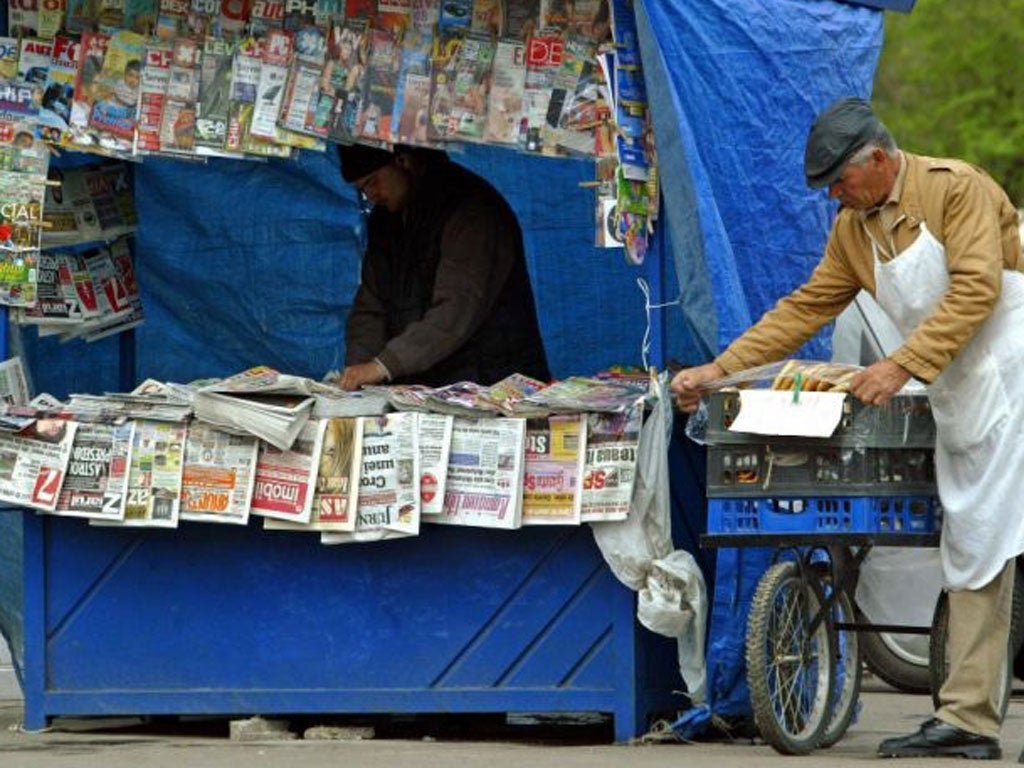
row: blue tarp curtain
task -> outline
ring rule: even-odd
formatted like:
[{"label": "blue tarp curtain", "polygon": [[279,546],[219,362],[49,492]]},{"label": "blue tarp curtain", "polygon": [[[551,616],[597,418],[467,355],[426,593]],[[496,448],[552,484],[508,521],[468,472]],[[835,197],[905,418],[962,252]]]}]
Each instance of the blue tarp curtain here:
[{"label": "blue tarp curtain", "polygon": [[[590,162],[531,157],[501,149],[471,146],[453,156],[490,180],[508,197],[523,226],[544,336],[554,375],[587,374],[615,363],[639,364],[645,312],[636,277],[656,271],[663,291],[651,301],[672,301],[678,288],[683,305],[661,310],[663,356],[694,364],[709,358],[808,274],[820,254],[834,208],[822,193],[806,189],[802,174],[803,143],[813,115],[837,96],[868,94],[881,42],[882,13],[849,5],[816,0],[636,0],[645,73],[657,136],[664,211],[646,272],[626,265],[620,251],[593,248],[593,193],[579,186],[594,174]],[[229,374],[255,364],[266,364],[288,372],[316,377],[342,364],[344,320],[358,281],[362,225],[352,190],[340,182],[334,150],[285,162],[212,161],[206,165],[151,159],[134,168],[140,224],[136,242],[136,267],[148,321],[135,332],[134,382],[146,377],[179,381]],[[36,390],[63,396],[72,391],[97,392],[120,389],[119,339],[61,345],[27,330],[22,349]],[[0,581],[0,606],[20,606],[16,582]],[[17,547],[16,539],[1,513],[0,546]],[[684,515],[700,522],[703,506],[689,503]],[[809,353],[825,355],[827,342],[818,340]]]}]

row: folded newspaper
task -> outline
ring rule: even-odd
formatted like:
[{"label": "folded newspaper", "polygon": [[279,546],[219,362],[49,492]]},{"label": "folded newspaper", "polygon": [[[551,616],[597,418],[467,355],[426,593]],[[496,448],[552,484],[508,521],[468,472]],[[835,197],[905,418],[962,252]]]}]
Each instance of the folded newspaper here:
[{"label": "folded newspaper", "polygon": [[256,367],[200,388],[195,392],[194,407],[196,418],[230,432],[255,435],[281,450],[288,450],[310,417],[315,401],[312,393],[316,382],[302,377],[287,375],[266,367]]},{"label": "folded newspaper", "polygon": [[637,401],[647,396],[649,389],[647,382],[642,384],[633,379],[622,379],[570,377],[554,383],[524,398],[523,404],[548,409],[553,412],[623,412],[632,408]]}]

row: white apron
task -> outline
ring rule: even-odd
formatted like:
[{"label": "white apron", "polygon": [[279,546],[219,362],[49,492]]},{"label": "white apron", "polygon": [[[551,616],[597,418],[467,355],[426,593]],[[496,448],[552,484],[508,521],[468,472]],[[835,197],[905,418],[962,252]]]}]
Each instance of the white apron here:
[{"label": "white apron", "polygon": [[[936,424],[935,466],[938,491],[944,514],[940,549],[944,586],[950,590],[980,589],[1000,573],[1006,560],[1024,552],[1024,274],[1003,270],[1001,294],[993,312],[959,354],[927,389]],[[879,261],[877,244],[873,243],[877,300],[906,338],[932,313],[947,291],[950,282],[944,246],[933,236],[922,221],[920,234],[914,243],[886,264]]]}]

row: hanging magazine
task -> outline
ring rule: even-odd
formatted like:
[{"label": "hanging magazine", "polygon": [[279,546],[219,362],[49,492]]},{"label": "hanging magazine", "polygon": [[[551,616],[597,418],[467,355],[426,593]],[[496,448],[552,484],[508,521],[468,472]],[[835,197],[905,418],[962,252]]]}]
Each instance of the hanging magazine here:
[{"label": "hanging magazine", "polygon": [[195,128],[199,81],[199,69],[202,52],[198,42],[186,37],[176,37],[173,42],[172,59],[160,127],[160,150],[164,152],[193,154],[195,145]]},{"label": "hanging magazine", "polygon": [[49,149],[37,135],[39,87],[19,81],[0,81],[0,169],[25,174],[47,175],[49,163]]},{"label": "hanging magazine", "polygon": [[135,421],[127,421],[121,424],[85,423],[78,425],[65,479],[53,515],[119,521],[123,519],[127,497],[129,467],[135,428]]},{"label": "hanging magazine", "polygon": [[402,51],[393,33],[385,29],[373,28],[370,34],[371,46],[362,101],[356,123],[356,134],[362,139],[385,142],[391,141],[391,123],[396,94],[396,74],[399,69]]},{"label": "hanging magazine", "polygon": [[332,30],[332,37],[329,46],[329,57],[326,63],[323,76],[331,96],[329,124],[329,138],[333,141],[351,141],[355,136],[354,130],[364,85],[369,44],[366,20],[348,18],[336,32]]},{"label": "hanging magazine", "polygon": [[161,128],[173,57],[173,44],[164,40],[148,43],[140,88],[139,114],[136,127],[136,150],[140,153],[153,153],[161,151]]},{"label": "hanging magazine", "polygon": [[0,304],[11,306],[32,306],[36,304],[43,202],[46,176],[0,170],[0,242]]},{"label": "hanging magazine", "polygon": [[93,104],[88,123],[102,148],[117,153],[128,154],[132,153],[138,110],[139,90],[143,63],[145,59],[146,39],[141,34],[120,30],[110,37],[105,53],[101,70],[93,82],[92,93]]},{"label": "hanging magazine", "polygon": [[585,415],[577,414],[527,420],[524,474],[522,525],[551,524],[580,524],[582,476],[587,438]]},{"label": "hanging magazine", "polygon": [[38,135],[47,142],[60,146],[68,145],[72,137],[70,123],[78,56],[80,49],[78,40],[61,34],[54,39],[50,63],[38,116],[39,124]]},{"label": "hanging magazine", "polygon": [[406,31],[402,44],[401,61],[398,72],[394,107],[392,111],[391,124],[393,140],[398,143],[420,145],[427,143],[427,126],[429,111],[431,56],[433,37],[433,27],[412,26]]},{"label": "hanging magazine", "polygon": [[96,96],[95,82],[103,68],[103,64],[110,38],[106,33],[84,32],[81,37],[73,99],[70,118],[71,143],[80,148],[85,149],[98,147],[98,136],[90,124],[90,118]]},{"label": "hanging magazine", "polygon": [[511,145],[520,142],[520,125],[523,109],[523,101],[526,73],[526,43],[516,40],[499,40],[496,45],[492,74],[491,86],[488,100],[487,117],[483,137],[486,142]]},{"label": "hanging magazine", "polygon": [[231,74],[234,57],[234,51],[232,42],[210,37],[204,40],[198,95],[195,134],[195,144],[200,155],[211,150],[214,154],[225,149],[230,108]]},{"label": "hanging magazine", "polygon": [[273,140],[277,136],[276,123],[283,99],[290,64],[294,53],[293,40],[291,33],[282,29],[272,29],[267,31],[263,41],[260,74],[250,131],[253,136]]}]

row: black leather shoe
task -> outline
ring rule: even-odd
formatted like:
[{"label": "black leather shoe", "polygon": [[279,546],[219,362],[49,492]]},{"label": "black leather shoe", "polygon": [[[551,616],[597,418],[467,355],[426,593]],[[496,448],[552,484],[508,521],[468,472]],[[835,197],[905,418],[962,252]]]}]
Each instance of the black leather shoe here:
[{"label": "black leather shoe", "polygon": [[1001,750],[997,739],[979,735],[969,732],[935,718],[930,718],[917,731],[909,735],[885,740],[879,745],[878,754],[882,757],[930,757],[945,756],[997,760],[1001,758]]}]

